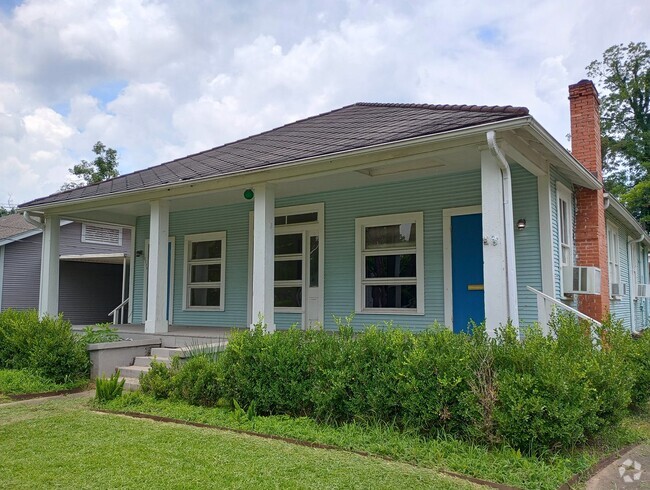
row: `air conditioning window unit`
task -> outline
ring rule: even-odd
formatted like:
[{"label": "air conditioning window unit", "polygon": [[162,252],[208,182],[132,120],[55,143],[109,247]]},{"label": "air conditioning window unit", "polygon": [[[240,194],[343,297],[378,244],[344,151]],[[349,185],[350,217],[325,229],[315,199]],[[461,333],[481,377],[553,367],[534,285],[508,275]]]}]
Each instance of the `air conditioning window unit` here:
[{"label": "air conditioning window unit", "polygon": [[563,287],[564,293],[593,294],[600,294],[601,276],[601,270],[595,267],[577,266],[565,266],[563,269]]},{"label": "air conditioning window unit", "polygon": [[650,284],[637,284],[637,288],[636,295],[638,297],[645,298],[649,298],[650,296]]},{"label": "air conditioning window unit", "polygon": [[623,283],[612,283],[610,286],[611,293],[610,291],[611,296],[615,296],[614,297],[627,295],[627,284]]}]

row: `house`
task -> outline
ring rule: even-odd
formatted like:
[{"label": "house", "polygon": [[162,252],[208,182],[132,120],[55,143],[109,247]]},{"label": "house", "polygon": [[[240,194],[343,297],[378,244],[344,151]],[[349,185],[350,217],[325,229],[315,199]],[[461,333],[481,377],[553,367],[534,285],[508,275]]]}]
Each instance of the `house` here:
[{"label": "house", "polygon": [[[58,277],[58,308],[68,320],[77,325],[87,325],[111,320],[108,314],[128,296],[128,265],[131,252],[131,229],[94,223],[60,220],[59,243],[57,255]],[[43,231],[34,223],[27,221],[21,214],[13,214],[0,218],[0,310],[13,309],[39,309],[39,300]]]},{"label": "house", "polygon": [[603,190],[597,93],[591,81],[571,85],[572,152],[567,151],[522,107],[359,103],[321,114],[228,144],[93,185],[48,196],[20,205],[22,212],[45,223],[40,313],[57,313],[57,232],[61,219],[107,223],[134,228],[134,257],[131,279],[132,322],[152,334],[194,327],[247,327],[262,318],[270,330],[293,325],[335,327],[333,318],[355,313],[354,325],[389,322],[416,330],[440,321],[458,331],[466,329],[469,320],[485,320],[489,333],[510,319],[516,324],[545,323],[553,307],[574,307],[581,315],[600,321],[609,309],[631,329],[648,325],[648,236],[630,214]]}]

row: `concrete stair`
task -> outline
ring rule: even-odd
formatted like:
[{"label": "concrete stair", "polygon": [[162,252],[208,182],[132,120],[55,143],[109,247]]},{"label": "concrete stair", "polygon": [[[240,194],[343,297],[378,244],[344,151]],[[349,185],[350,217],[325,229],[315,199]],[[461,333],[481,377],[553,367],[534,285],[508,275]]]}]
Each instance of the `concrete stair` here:
[{"label": "concrete stair", "polygon": [[213,348],[221,350],[225,347],[228,341],[221,341],[217,343],[194,346],[190,348],[167,348],[163,347],[157,348],[152,348],[150,356],[135,357],[133,364],[129,366],[119,367],[121,379],[125,379],[124,391],[137,391],[140,387],[139,378],[142,373],[148,372],[152,361],[161,362],[165,364],[169,367],[172,363],[172,359],[177,356],[182,359],[189,357],[192,351],[198,352],[202,349],[209,350]]}]

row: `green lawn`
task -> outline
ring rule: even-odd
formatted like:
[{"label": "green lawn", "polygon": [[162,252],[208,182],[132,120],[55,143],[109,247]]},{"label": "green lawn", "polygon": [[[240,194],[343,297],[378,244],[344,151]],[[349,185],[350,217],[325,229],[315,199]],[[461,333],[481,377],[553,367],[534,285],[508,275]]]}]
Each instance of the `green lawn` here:
[{"label": "green lawn", "polygon": [[608,432],[598,441],[594,441],[590,446],[559,454],[550,454],[545,457],[530,457],[508,448],[489,449],[450,438],[424,439],[414,434],[405,434],[388,427],[365,427],[355,424],[347,424],[337,427],[317,423],[307,418],[292,418],[284,416],[256,417],[250,421],[223,408],[206,408],[192,406],[180,401],[157,400],[139,393],[132,393],[123,396],[105,405],[107,409],[147,413],[220,426],[238,428],[314,442],[391,457],[397,460],[433,469],[443,469],[521,488],[555,489],[576,473],[584,471],[605,455],[627,444],[642,440],[650,440],[650,415],[646,413],[626,419],[622,426]]},{"label": "green lawn", "polygon": [[219,431],[95,413],[89,410],[87,398],[63,398],[36,404],[26,404],[0,407],[0,488],[247,488],[431,488],[450,489],[477,488],[468,483],[445,476],[429,469],[360,456],[345,452],[306,448],[286,443]]},{"label": "green lawn", "polygon": [[70,389],[79,387],[88,383],[87,380],[73,383],[59,384],[55,383],[50,380],[28,370],[0,369],[0,399],[9,399],[6,395],[15,394],[40,393]]}]

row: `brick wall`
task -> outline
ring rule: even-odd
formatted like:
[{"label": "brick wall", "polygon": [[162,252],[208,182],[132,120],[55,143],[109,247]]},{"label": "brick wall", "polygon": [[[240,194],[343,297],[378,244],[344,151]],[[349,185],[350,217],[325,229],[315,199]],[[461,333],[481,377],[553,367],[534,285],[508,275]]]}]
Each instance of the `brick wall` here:
[{"label": "brick wall", "polygon": [[[575,240],[577,265],[598,267],[601,271],[601,295],[580,295],[578,301],[578,310],[600,321],[609,310],[609,287],[607,253],[607,241],[604,204],[604,189],[592,190],[577,186],[576,197],[576,220]],[[569,93],[571,120],[571,139],[573,156],[602,183],[602,164],[600,130],[599,102],[597,92],[592,82],[588,80],[583,80],[569,87]]]}]

